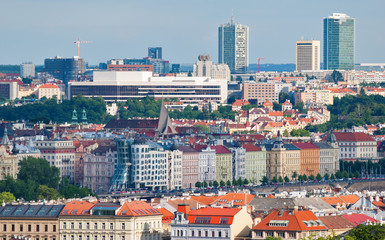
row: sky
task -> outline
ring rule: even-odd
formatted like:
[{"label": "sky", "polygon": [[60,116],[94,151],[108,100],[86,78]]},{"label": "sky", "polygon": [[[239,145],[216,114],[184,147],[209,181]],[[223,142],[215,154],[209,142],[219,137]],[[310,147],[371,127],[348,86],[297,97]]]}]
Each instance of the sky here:
[{"label": "sky", "polygon": [[295,42],[303,37],[306,40],[321,40],[322,47],[323,30],[322,19],[336,12],[345,13],[356,19],[356,63],[385,63],[385,0],[379,0],[220,0],[108,0],[0,0],[0,64],[19,64],[23,62],[30,61],[37,65],[43,64],[45,58],[54,56],[71,57],[78,53],[74,40],[79,39],[93,42],[81,45],[80,54],[91,66],[115,58],[141,58],[147,56],[147,47],[163,47],[163,58],[173,63],[189,64],[195,62],[199,54],[209,54],[216,63],[218,52],[218,26],[229,22],[233,11],[235,22],[250,27],[249,47],[250,63],[256,63],[258,57],[264,58],[261,63],[295,63]]}]

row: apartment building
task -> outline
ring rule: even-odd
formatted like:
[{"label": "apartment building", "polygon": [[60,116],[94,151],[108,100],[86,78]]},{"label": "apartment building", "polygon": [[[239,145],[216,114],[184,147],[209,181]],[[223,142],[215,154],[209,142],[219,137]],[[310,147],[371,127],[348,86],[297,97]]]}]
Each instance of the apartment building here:
[{"label": "apartment building", "polygon": [[249,143],[250,144],[243,144],[243,147],[246,151],[245,166],[246,172],[245,176],[249,181],[250,182],[254,184],[259,184],[262,179],[262,177],[266,175],[266,150],[264,146],[260,147]]},{"label": "apartment building", "polygon": [[320,162],[320,151],[319,147],[312,143],[304,143],[294,142],[293,145],[300,149],[300,174],[305,174],[308,176],[312,175],[316,176],[319,172]]},{"label": "apartment building", "polygon": [[177,149],[182,152],[183,156],[182,157],[182,187],[185,188],[193,188],[195,187],[195,183],[198,181],[199,177],[199,151],[189,146],[181,146]]},{"label": "apartment building", "polygon": [[278,98],[279,92],[277,94],[276,89],[276,88],[274,83],[265,83],[260,82],[256,83],[244,83],[243,86],[243,94],[242,98],[245,100],[256,100],[258,104],[262,104],[263,103],[267,100],[271,102],[278,102]]}]

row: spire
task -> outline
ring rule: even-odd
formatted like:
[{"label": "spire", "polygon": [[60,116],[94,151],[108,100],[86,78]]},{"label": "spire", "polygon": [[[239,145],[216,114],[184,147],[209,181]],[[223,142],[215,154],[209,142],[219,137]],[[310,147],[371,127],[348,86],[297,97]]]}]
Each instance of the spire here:
[{"label": "spire", "polygon": [[2,139],[0,143],[2,145],[10,145],[10,141],[8,137],[8,131],[6,127],[4,129],[4,134]]},{"label": "spire", "polygon": [[77,125],[78,123],[78,119],[76,109],[74,109],[73,112],[72,119],[72,123],[73,125]]},{"label": "spire", "polygon": [[234,10],[232,9],[231,19],[230,24],[233,25],[234,25]]},{"label": "spire", "polygon": [[175,134],[177,132],[172,124],[172,123],[167,110],[164,105],[163,100],[163,98],[162,97],[161,109],[159,118],[158,123],[157,132],[161,135]]},{"label": "spire", "polygon": [[85,108],[83,108],[82,115],[82,123],[83,125],[87,125],[88,124],[87,119],[86,112]]}]

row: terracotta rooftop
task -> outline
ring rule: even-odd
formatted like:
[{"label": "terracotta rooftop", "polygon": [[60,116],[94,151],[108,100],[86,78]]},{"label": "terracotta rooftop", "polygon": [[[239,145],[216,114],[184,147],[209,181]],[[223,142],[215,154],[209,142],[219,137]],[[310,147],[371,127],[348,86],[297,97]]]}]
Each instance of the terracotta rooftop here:
[{"label": "terracotta rooftop", "polygon": [[354,228],[355,226],[354,224],[349,221],[345,218],[339,215],[335,215],[337,216],[320,216],[319,219],[325,224],[328,229],[347,229]]},{"label": "terracotta rooftop", "polygon": [[261,151],[261,148],[253,144],[244,144],[242,145],[243,147],[246,151],[247,152],[257,151]]},{"label": "terracotta rooftop", "polygon": [[43,84],[43,85],[38,88],[60,88],[56,85],[52,84]]},{"label": "terracotta rooftop", "polygon": [[[192,224],[223,224],[230,225],[233,223],[233,219],[236,214],[242,210],[239,208],[201,208],[199,209],[190,211],[188,215],[188,221]],[[204,217],[204,220],[201,218]]]},{"label": "terracotta rooftop", "polygon": [[90,215],[90,211],[97,203],[98,202],[79,201],[72,201],[68,203],[67,203],[60,213],[60,215]]}]

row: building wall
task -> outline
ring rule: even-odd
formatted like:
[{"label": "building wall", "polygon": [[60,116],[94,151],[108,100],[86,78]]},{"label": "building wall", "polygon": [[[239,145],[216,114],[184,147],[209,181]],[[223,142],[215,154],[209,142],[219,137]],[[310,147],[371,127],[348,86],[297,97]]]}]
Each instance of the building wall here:
[{"label": "building wall", "polygon": [[326,148],[320,148],[320,172],[321,176],[323,176],[327,173],[328,175],[335,174],[339,169],[339,151],[338,147],[336,148],[331,148],[333,147],[325,149]]},{"label": "building wall", "polygon": [[232,162],[232,155],[231,153],[227,154],[218,154],[217,152],[216,157],[216,179],[218,182],[223,181],[225,182],[229,180],[230,181],[232,181],[233,177],[232,171],[233,167]]},{"label": "building wall", "polygon": [[61,92],[59,88],[39,88],[38,91],[38,98],[41,99],[41,98],[46,97],[48,99],[53,98],[55,95],[58,100],[62,99],[61,98]]},{"label": "building wall", "polygon": [[203,149],[199,154],[199,177],[198,177],[200,182],[207,181],[205,182],[215,181],[216,179],[216,151],[210,148],[206,148],[208,149]]},{"label": "building wall", "polygon": [[275,90],[275,84],[271,83],[244,83],[243,86],[243,99],[245,100],[249,100],[253,99],[257,100],[258,104],[262,104],[263,103],[267,100],[273,103],[274,102],[278,102],[278,95]]},{"label": "building wall", "polygon": [[59,240],[59,219],[52,219],[36,218],[37,217],[29,219],[24,218],[18,219],[13,218],[7,219],[4,218],[0,219],[0,239],[10,239],[16,235],[20,236],[21,235],[32,240]]},{"label": "building wall", "polygon": [[320,161],[320,152],[319,148],[314,148],[316,149],[301,149],[300,152],[300,174],[305,174],[309,176],[312,174],[315,176],[319,173]]},{"label": "building wall", "polygon": [[2,145],[0,147],[0,180],[3,180],[7,177],[5,176],[10,176],[14,178],[17,178],[18,168],[18,159],[17,155],[11,155],[7,149],[6,146]]},{"label": "building wall", "polygon": [[198,180],[199,172],[199,152],[183,152],[183,156],[182,167],[183,165],[182,171],[183,175],[182,176],[182,187],[185,188],[194,188],[195,184]]},{"label": "building wall", "polygon": [[283,179],[286,175],[290,179],[294,172],[297,172],[297,175],[300,171],[300,150],[287,150],[284,148],[274,149],[274,147],[271,151],[267,151],[266,163],[267,175],[270,181],[275,177],[279,178],[281,176]]},{"label": "building wall", "polygon": [[183,174],[182,172],[183,168],[182,166],[183,152],[182,152],[178,150],[173,150],[175,151],[167,151],[168,155],[169,175],[168,182],[169,180],[169,189],[173,190],[174,189],[181,189],[183,185],[182,182],[183,178]]},{"label": "building wall", "polygon": [[18,86],[17,82],[0,82],[0,96],[2,96],[7,99],[12,100],[16,99],[18,96],[19,88],[19,84]]},{"label": "building wall", "polygon": [[260,180],[262,180],[262,177],[266,175],[266,150],[262,148],[262,151],[252,151],[246,152],[246,179],[255,184],[260,184]]},{"label": "building wall", "polygon": [[310,40],[312,41],[297,41],[296,46],[296,70],[299,71],[306,70],[310,70],[315,71],[320,70],[320,41],[314,40]]}]

